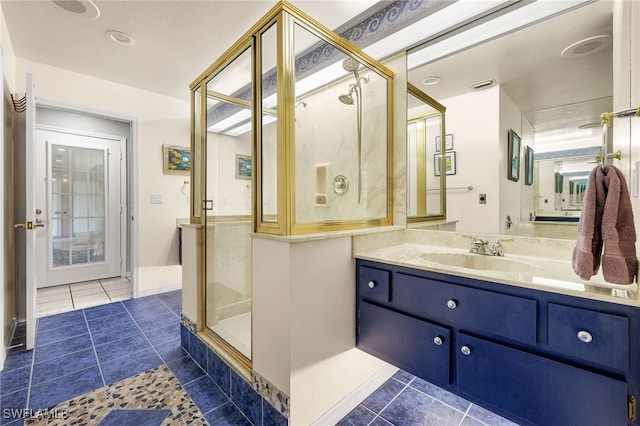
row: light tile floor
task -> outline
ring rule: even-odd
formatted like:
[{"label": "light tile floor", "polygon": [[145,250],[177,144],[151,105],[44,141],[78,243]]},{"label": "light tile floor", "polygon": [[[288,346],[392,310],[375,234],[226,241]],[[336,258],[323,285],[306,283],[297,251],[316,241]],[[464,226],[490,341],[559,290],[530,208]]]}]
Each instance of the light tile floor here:
[{"label": "light tile floor", "polygon": [[106,304],[117,301],[126,300],[132,298],[132,283],[125,277],[116,277],[108,279],[76,283],[72,284],[41,288],[37,289],[36,302],[36,315],[40,317]]}]

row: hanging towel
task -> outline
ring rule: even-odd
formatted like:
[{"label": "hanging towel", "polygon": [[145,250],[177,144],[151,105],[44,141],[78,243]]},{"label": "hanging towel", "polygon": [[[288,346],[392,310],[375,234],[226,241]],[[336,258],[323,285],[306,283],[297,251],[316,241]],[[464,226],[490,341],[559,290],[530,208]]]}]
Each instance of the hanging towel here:
[{"label": "hanging towel", "polygon": [[626,182],[623,174],[618,168],[608,165],[605,169],[604,185],[606,193],[606,197],[601,226],[601,235],[604,245],[602,260],[602,267],[604,279],[608,282],[619,284],[633,284],[637,269],[636,246],[635,248],[636,236],[632,207]]},{"label": "hanging towel", "polygon": [[577,242],[573,252],[572,261],[572,265],[574,270],[579,277],[584,280],[588,280],[599,271],[602,250],[601,225],[605,204],[606,195],[604,187],[604,175],[602,167],[598,166],[591,171],[588,179],[583,201],[582,212],[579,221]]}]

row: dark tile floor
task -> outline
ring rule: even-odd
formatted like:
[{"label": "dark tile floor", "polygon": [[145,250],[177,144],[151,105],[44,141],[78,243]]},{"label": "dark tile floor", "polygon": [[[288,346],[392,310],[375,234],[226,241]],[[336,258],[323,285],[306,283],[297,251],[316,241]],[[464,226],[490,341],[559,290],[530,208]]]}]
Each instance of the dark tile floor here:
[{"label": "dark tile floor", "polygon": [[517,425],[483,408],[402,370],[401,370],[370,395],[357,407],[339,422],[337,426],[362,426],[366,425],[375,426],[425,426],[429,425],[438,426],[517,426]]},{"label": "dark tile floor", "polygon": [[[210,424],[215,426],[252,424],[229,398],[230,389],[220,389],[205,372],[180,346],[181,291],[176,291],[153,296],[128,300],[40,318],[37,327],[36,348],[30,351],[14,350],[7,357],[4,370],[0,374],[0,425],[22,425],[25,412],[47,408],[165,364]],[[401,370],[374,392],[340,422],[340,426],[438,425],[473,426],[483,425],[496,426],[514,424]],[[112,421],[119,422],[114,412]]]},{"label": "dark tile floor", "polygon": [[226,395],[180,346],[181,291],[175,291],[158,295],[135,299],[39,318],[35,349],[28,351],[12,351],[7,357],[4,369],[0,375],[0,425],[21,424],[25,412],[48,408],[62,402],[162,365],[166,364],[205,416],[215,425],[250,425],[248,421]]}]

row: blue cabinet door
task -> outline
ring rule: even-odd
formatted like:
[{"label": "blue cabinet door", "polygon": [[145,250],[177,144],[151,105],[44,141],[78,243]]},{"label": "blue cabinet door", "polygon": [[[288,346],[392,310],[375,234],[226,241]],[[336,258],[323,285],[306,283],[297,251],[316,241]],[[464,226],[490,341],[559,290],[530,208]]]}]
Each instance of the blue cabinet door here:
[{"label": "blue cabinet door", "polygon": [[359,330],[357,347],[394,365],[404,370],[437,384],[445,385],[449,383],[450,335],[450,330],[433,324],[391,311],[387,309],[361,301],[359,305]]},{"label": "blue cabinet door", "polygon": [[457,343],[457,387],[461,393],[482,401],[495,408],[505,410],[521,419],[521,423],[544,426],[553,425],[577,425],[582,426],[627,425],[627,383],[622,381],[577,368],[471,336],[459,333]]}]

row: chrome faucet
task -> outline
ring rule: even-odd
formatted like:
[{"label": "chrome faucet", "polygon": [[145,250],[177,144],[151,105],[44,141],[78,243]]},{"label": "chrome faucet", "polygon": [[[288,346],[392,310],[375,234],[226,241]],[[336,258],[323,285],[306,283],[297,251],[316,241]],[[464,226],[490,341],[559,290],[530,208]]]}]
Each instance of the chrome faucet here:
[{"label": "chrome faucet", "polygon": [[487,248],[488,241],[479,238],[473,237],[470,238],[472,239],[470,253],[485,255],[489,255]]},{"label": "chrome faucet", "polygon": [[499,256],[503,257],[504,253],[503,248],[501,242],[511,242],[514,240],[511,238],[507,238],[499,239],[489,246],[489,242],[480,238],[464,235],[464,236],[472,239],[471,247],[469,252],[475,254],[491,256]]}]

